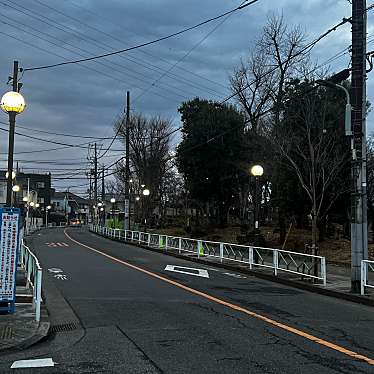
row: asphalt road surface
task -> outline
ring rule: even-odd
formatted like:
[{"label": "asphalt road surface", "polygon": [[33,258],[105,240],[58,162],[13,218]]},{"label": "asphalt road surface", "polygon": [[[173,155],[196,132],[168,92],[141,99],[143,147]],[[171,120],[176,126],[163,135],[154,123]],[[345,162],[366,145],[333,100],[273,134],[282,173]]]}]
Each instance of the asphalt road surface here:
[{"label": "asphalt road surface", "polygon": [[[327,297],[245,275],[191,262],[100,237],[80,228],[58,229],[43,230],[32,238],[31,247],[36,251],[44,270],[46,298],[55,332],[45,341],[20,353],[13,353],[0,357],[0,373],[202,373],[314,373],[374,373],[374,309],[345,301]],[[57,364],[53,367],[34,369],[8,369],[16,359],[51,358]]]}]

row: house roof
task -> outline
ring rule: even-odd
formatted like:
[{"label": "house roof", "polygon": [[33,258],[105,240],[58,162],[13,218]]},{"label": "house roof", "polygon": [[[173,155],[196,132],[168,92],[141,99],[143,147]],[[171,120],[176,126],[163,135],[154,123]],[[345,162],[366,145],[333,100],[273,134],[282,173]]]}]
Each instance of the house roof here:
[{"label": "house roof", "polygon": [[75,201],[79,204],[84,204],[88,205],[89,204],[89,200],[81,197],[73,193],[69,192],[61,192],[55,191],[51,199],[61,199],[61,200],[65,199],[65,196],[68,200],[72,200]]}]

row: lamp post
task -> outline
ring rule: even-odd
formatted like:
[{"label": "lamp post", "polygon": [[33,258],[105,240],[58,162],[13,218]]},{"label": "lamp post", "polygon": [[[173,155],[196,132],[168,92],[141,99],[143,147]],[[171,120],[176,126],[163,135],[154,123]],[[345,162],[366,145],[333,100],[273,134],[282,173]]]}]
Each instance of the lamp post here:
[{"label": "lamp post", "polygon": [[115,226],[114,211],[114,205],[116,201],[116,200],[114,197],[110,199],[111,205],[111,214],[113,222],[113,226]]},{"label": "lamp post", "polygon": [[1,109],[9,115],[9,129],[8,152],[8,164],[7,169],[8,173],[7,184],[7,192],[6,205],[11,207],[12,199],[12,183],[13,165],[14,143],[15,125],[16,119],[16,115],[23,112],[25,108],[25,101],[22,95],[18,91],[18,84],[17,80],[18,68],[18,62],[15,61],[14,65],[13,84],[13,91],[8,92],[3,95],[0,103]]},{"label": "lamp post", "polygon": [[[144,214],[145,214],[144,218],[145,228],[145,232],[147,232],[147,223],[148,207],[148,199],[145,199],[145,210]],[[142,193],[145,197],[150,195],[150,190],[148,189],[144,189]],[[142,185],[142,186],[146,187],[143,185]]]},{"label": "lamp post", "polygon": [[51,207],[49,204],[47,207],[46,205],[45,212],[45,226],[47,229],[48,225],[48,213],[51,208]]},{"label": "lamp post", "polygon": [[104,212],[103,204],[104,203],[100,202],[97,204],[98,210],[99,214],[98,212],[99,218],[98,216],[99,220],[99,224],[101,224],[102,219],[101,218],[103,210]]},{"label": "lamp post", "polygon": [[12,206],[17,204],[17,194],[20,190],[20,186],[18,185],[13,185],[12,190],[13,191],[12,204],[11,204]]},{"label": "lamp post", "polygon": [[257,230],[259,226],[259,214],[260,206],[259,189],[259,179],[263,174],[263,167],[260,165],[253,165],[251,169],[251,173],[255,178],[255,188],[254,209],[254,228],[257,232]]}]

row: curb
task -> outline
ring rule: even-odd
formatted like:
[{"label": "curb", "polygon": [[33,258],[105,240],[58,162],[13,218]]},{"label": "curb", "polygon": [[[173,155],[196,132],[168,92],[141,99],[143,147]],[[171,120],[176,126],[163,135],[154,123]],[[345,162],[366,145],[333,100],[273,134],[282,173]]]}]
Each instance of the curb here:
[{"label": "curb", "polygon": [[0,350],[0,354],[3,353],[7,353],[24,350],[34,345],[40,341],[48,336],[50,328],[50,323],[48,320],[48,313],[45,305],[42,305],[41,310],[42,317],[38,327],[34,334],[27,338],[13,345]]},{"label": "curb", "polygon": [[221,263],[208,261],[200,258],[193,258],[181,255],[177,253],[170,252],[166,252],[157,248],[149,247],[148,246],[124,240],[120,240],[104,236],[91,231],[88,232],[103,238],[132,245],[154,252],[193,262],[225,269],[227,270],[236,271],[245,274],[255,276],[255,277],[282,284],[311,292],[352,302],[368,306],[374,307],[374,299],[371,299],[365,296],[341,292],[316,286],[301,282],[278,277],[270,274],[262,273],[252,270]]}]

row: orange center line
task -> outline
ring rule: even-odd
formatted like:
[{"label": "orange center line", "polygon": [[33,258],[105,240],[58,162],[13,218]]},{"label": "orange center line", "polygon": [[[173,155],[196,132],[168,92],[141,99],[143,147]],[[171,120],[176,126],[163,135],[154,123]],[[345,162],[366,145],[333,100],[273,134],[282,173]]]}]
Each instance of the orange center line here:
[{"label": "orange center line", "polygon": [[223,305],[233,310],[238,311],[255,318],[286,331],[304,338],[317,344],[324,346],[353,358],[353,359],[363,361],[374,366],[374,360],[368,357],[355,352],[333,343],[317,337],[298,329],[252,311],[203,292],[187,286],[137,266],[107,254],[101,251],[79,242],[71,237],[67,233],[65,228],[64,234],[73,242],[110,259],[121,264],[172,285],[194,294],[202,297],[218,304]]}]

